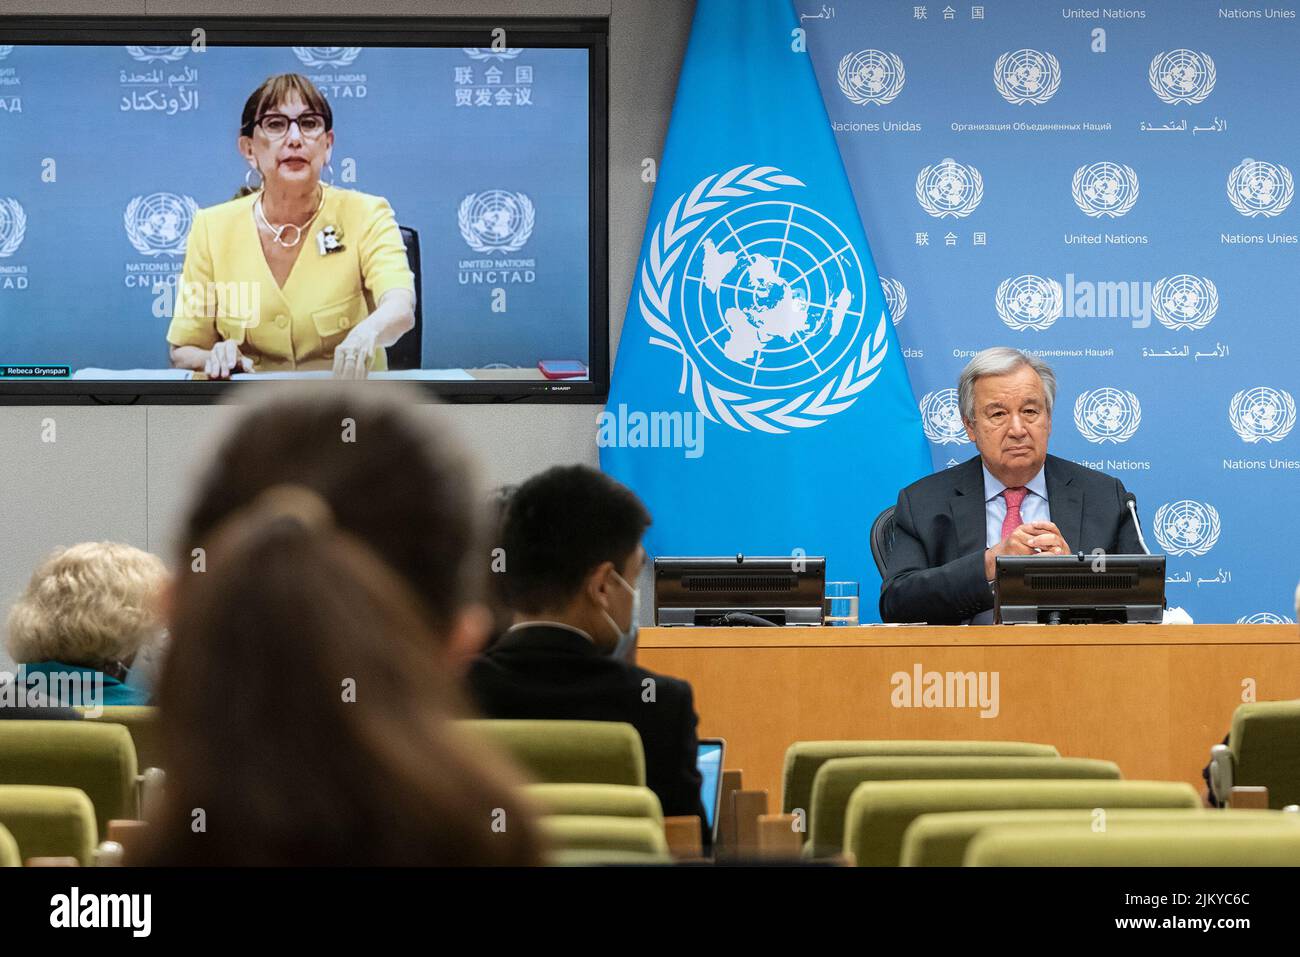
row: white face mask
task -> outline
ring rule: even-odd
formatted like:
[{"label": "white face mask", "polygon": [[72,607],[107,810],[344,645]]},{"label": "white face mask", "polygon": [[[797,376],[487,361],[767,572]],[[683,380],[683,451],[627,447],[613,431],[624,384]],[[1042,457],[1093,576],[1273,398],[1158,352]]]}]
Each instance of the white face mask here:
[{"label": "white face mask", "polygon": [[609,656],[617,660],[624,661],[629,660],[631,653],[635,648],[639,625],[640,609],[640,593],[617,572],[613,572],[620,584],[631,592],[633,597],[630,622],[629,627],[626,631],[619,627],[616,622],[608,612],[601,608],[602,613],[617,635],[616,645]]}]

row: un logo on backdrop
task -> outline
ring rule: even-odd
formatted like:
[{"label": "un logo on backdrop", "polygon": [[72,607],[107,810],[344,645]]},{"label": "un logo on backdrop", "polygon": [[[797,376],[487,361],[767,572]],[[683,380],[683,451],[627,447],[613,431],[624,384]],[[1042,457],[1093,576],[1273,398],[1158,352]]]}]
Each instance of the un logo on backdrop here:
[{"label": "un logo on backdrop", "polygon": [[1156,538],[1166,553],[1176,556],[1188,555],[1203,556],[1217,543],[1221,530],[1219,514],[1213,506],[1192,500],[1182,500],[1163,504],[1155,512],[1152,524]]},{"label": "un logo on backdrop", "polygon": [[1078,167],[1072,181],[1072,194],[1077,207],[1087,215],[1096,218],[1107,216],[1117,218],[1126,214],[1136,202],[1139,194],[1138,177],[1134,170],[1126,165],[1104,161]]},{"label": "un logo on backdrop", "polygon": [[677,391],[688,390],[702,415],[741,431],[755,429],[775,434],[815,426],[849,408],[878,375],[889,346],[887,312],[866,316],[866,276],[857,250],[840,227],[819,211],[787,198],[755,199],[755,195],[806,184],[774,167],[745,165],[704,179],[672,204],[664,220],[653,229],[640,271],[638,306],[655,335],[649,342],[680,354],[683,363]]},{"label": "un logo on backdrop", "polygon": [[1216,68],[1213,60],[1207,53],[1199,53],[1185,48],[1159,53],[1152,59],[1149,69],[1149,80],[1152,90],[1166,104],[1198,104],[1204,101],[1214,89],[1216,78]]},{"label": "un logo on backdrop", "polygon": [[884,105],[893,101],[901,91],[905,82],[905,71],[902,59],[895,54],[873,49],[868,49],[845,55],[839,63],[837,78],[840,89],[849,100],[860,105],[873,104]]},{"label": "un logo on backdrop", "polygon": [[0,60],[4,60],[12,51],[15,47],[12,45],[0,45]]},{"label": "un logo on backdrop", "polygon": [[523,48],[505,48],[498,50],[490,48],[462,48],[463,52],[472,59],[480,61],[495,59],[504,61],[516,58],[523,52]]},{"label": "un logo on backdrop", "polygon": [[998,57],[994,67],[994,83],[999,94],[1008,102],[1016,105],[1027,104],[1039,105],[1047,102],[1057,92],[1061,78],[1059,62],[1054,55],[1030,49],[1023,49],[1005,53]]},{"label": "un logo on backdrop", "polygon": [[1151,308],[1159,322],[1167,328],[1196,330],[1206,327],[1216,314],[1219,304],[1219,298],[1215,284],[1208,278],[1185,274],[1159,278],[1152,291]]},{"label": "un logo on backdrop", "polygon": [[26,214],[21,204],[13,197],[0,197],[0,258],[6,258],[13,255],[22,243],[25,233],[27,222]]},{"label": "un logo on backdrop", "polygon": [[1243,616],[1237,620],[1236,624],[1296,624],[1296,622],[1287,616],[1275,614],[1270,612],[1260,612],[1247,616]]},{"label": "un logo on backdrop", "polygon": [[1294,398],[1288,391],[1261,386],[1239,391],[1231,399],[1229,409],[1229,422],[1242,440],[1251,444],[1263,441],[1271,443],[1280,441],[1290,433],[1296,422],[1296,410]]},{"label": "un logo on backdrop", "polygon": [[892,321],[893,325],[897,326],[907,312],[907,296],[905,287],[902,282],[894,278],[880,277],[881,286]]},{"label": "un logo on backdrop", "polygon": [[922,398],[919,404],[924,433],[927,439],[933,443],[943,445],[969,443],[969,439],[962,422],[958,393],[955,388],[948,388],[926,393]]},{"label": "un logo on backdrop", "polygon": [[189,48],[185,46],[133,46],[129,45],[124,48],[132,58],[139,62],[174,62],[179,60],[189,52]]},{"label": "un logo on backdrop", "polygon": [[1102,444],[1108,442],[1119,444],[1126,442],[1137,432],[1141,419],[1141,408],[1139,400],[1133,392],[1104,387],[1082,392],[1077,398],[1074,408],[1074,422],[1079,433],[1091,443]]},{"label": "un logo on backdrop", "polygon": [[1050,327],[1061,316],[1063,293],[1060,283],[1052,279],[1029,274],[1003,280],[999,285],[995,295],[995,305],[1000,319],[1010,328],[1017,331],[1029,328],[1041,331]]},{"label": "un logo on backdrop", "polygon": [[187,236],[198,211],[197,202],[192,198],[162,191],[144,196],[137,196],[128,203],[124,215],[124,225],[128,238],[137,251],[148,256],[168,255],[173,256],[184,256]]},{"label": "un logo on backdrop", "polygon": [[463,238],[470,247],[479,253],[498,252],[509,253],[518,251],[529,240],[535,224],[535,207],[525,193],[494,189],[465,196],[458,209],[458,225]]},{"label": "un logo on backdrop", "polygon": [[351,65],[357,58],[362,51],[362,47],[293,47],[293,52],[303,65],[311,68],[330,67],[345,67]]},{"label": "un logo on backdrop", "polygon": [[940,163],[922,168],[916,179],[915,194],[920,205],[931,217],[942,218],[948,216],[959,218],[967,216],[977,208],[983,196],[983,185],[981,173],[973,166],[962,164],[951,158],[944,158]]},{"label": "un logo on backdrop", "polygon": [[1227,192],[1229,200],[1238,212],[1247,217],[1280,215],[1290,204],[1294,195],[1294,184],[1292,174],[1286,166],[1263,161],[1257,161],[1247,157],[1230,172],[1227,182]]}]

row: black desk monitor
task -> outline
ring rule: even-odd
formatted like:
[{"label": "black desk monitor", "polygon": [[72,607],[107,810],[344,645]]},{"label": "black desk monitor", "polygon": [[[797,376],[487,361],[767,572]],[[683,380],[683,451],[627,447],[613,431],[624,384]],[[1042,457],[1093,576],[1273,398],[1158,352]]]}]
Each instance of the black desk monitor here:
[{"label": "black desk monitor", "polygon": [[657,626],[718,626],[747,624],[798,625],[822,625],[824,616],[825,564],[824,557],[753,557],[739,555],[728,557],[657,557],[654,561],[654,607]]},{"label": "black desk monitor", "polygon": [[1001,556],[996,559],[995,596],[995,621],[1004,624],[1158,623],[1163,620],[1166,558],[1162,555],[1091,555],[1079,553],[1065,556]]}]

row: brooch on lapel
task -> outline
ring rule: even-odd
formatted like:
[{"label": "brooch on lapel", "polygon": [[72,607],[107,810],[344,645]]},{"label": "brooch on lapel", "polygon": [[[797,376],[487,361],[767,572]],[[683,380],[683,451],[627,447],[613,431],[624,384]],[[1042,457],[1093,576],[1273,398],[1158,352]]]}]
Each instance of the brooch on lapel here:
[{"label": "brooch on lapel", "polygon": [[316,236],[318,249],[321,256],[340,251],[345,248],[342,243],[342,230],[332,225],[328,225],[319,231]]}]

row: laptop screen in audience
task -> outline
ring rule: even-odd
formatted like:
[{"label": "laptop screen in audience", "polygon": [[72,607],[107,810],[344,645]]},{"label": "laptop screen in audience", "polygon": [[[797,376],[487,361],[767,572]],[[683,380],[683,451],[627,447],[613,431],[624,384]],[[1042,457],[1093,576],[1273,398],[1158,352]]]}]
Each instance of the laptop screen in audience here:
[{"label": "laptop screen in audience", "polygon": [[715,833],[715,820],[720,788],[724,743],[718,739],[706,739],[699,742],[697,756],[697,767],[701,775],[701,796],[704,809],[706,829],[711,833]]}]

